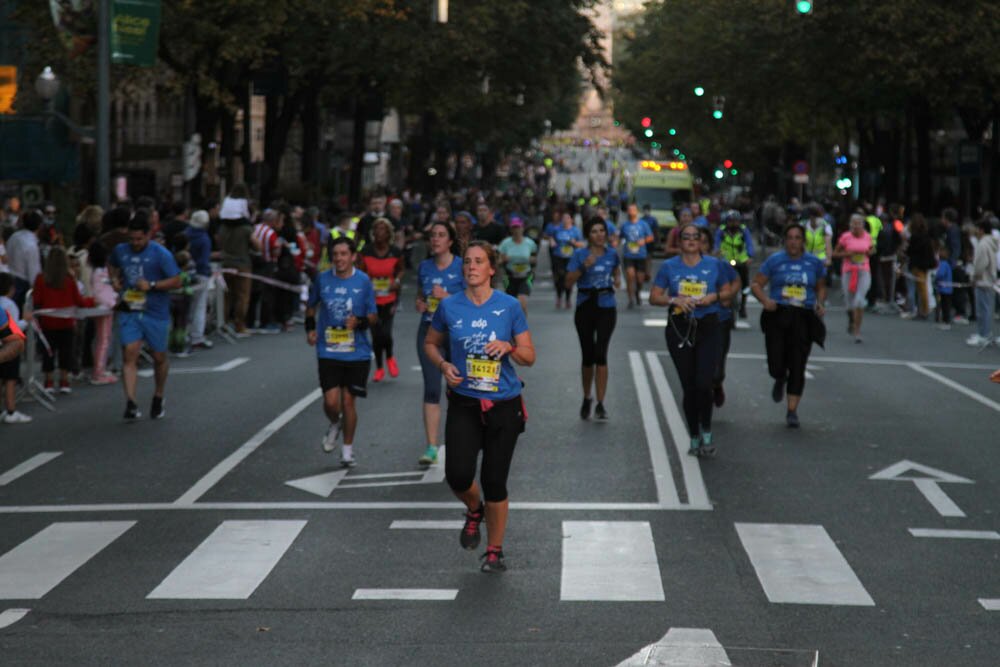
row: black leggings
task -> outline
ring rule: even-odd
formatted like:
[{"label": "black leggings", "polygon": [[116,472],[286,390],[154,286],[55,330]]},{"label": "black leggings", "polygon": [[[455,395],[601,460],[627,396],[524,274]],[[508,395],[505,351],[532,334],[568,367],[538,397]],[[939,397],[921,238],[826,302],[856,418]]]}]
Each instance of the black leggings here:
[{"label": "black leggings", "polygon": [[806,367],[812,345],[809,329],[810,312],[802,308],[779,306],[776,312],[762,314],[761,326],[764,331],[769,374],[776,380],[783,380],[787,382],[786,390],[789,395],[801,396],[804,389]]},{"label": "black leggings", "polygon": [[58,366],[61,371],[68,372],[72,369],[72,351],[74,339],[74,329],[48,329],[42,330],[51,348],[51,352],[42,344],[43,372],[48,373],[53,372],[56,366],[56,359],[58,359]]},{"label": "black leggings", "polygon": [[716,366],[714,377],[714,385],[721,388],[726,376],[726,362],[731,345],[732,333],[734,326],[735,319],[731,319],[719,323],[720,333],[720,351]]},{"label": "black leggings", "polygon": [[487,502],[500,502],[508,499],[507,482],[514,450],[518,437],[524,430],[525,419],[520,396],[507,400],[495,402],[489,411],[483,413],[479,400],[448,392],[449,401],[445,429],[446,456],[445,461],[446,480],[454,492],[463,493],[471,487],[474,481],[479,453],[483,452],[480,479],[484,497]]},{"label": "black leggings", "polygon": [[[666,329],[665,336],[668,350],[677,371],[683,392],[683,408],[690,437],[697,437],[700,432],[710,432],[713,406],[713,386],[718,357],[720,353],[722,327],[714,316],[710,315],[698,321],[689,335],[688,318],[672,317]],[[690,344],[684,342],[686,336]]]},{"label": "black leggings", "polygon": [[615,308],[602,308],[598,306],[596,294],[576,307],[574,320],[580,343],[582,358],[582,366],[587,367],[596,365],[607,366],[607,354],[610,340],[616,324],[616,317],[617,313]]},{"label": "black leggings", "polygon": [[564,295],[568,300],[573,292],[571,288],[566,287],[566,277],[569,260],[569,258],[559,257],[553,254],[551,257],[552,270],[557,296],[559,298]]},{"label": "black leggings", "polygon": [[396,303],[393,302],[377,306],[377,320],[372,329],[372,342],[376,365],[380,370],[383,366],[383,355],[387,358],[393,357],[393,345],[392,330]]}]

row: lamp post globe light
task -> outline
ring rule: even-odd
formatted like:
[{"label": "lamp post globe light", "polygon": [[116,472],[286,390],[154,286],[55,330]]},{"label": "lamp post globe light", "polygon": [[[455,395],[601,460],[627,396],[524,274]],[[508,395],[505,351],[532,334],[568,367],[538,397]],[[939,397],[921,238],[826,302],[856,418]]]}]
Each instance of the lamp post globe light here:
[{"label": "lamp post globe light", "polygon": [[50,66],[46,66],[36,79],[35,84],[35,91],[42,100],[46,102],[53,100],[58,93],[60,88],[60,81]]}]

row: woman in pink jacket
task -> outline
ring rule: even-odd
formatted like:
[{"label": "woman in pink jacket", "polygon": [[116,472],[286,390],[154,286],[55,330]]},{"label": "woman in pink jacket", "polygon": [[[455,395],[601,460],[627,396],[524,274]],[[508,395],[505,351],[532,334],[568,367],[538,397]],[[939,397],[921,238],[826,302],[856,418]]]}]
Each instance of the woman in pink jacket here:
[{"label": "woman in pink jacket", "polygon": [[[89,247],[88,263],[92,269],[91,276],[90,293],[94,299],[96,307],[113,309],[117,301],[117,294],[112,285],[107,267],[107,251],[101,243],[95,242]],[[94,365],[91,383],[97,385],[111,384],[117,381],[117,377],[106,370],[106,365],[111,338],[113,322],[113,315],[109,314],[94,318],[95,331],[93,355]]]},{"label": "woman in pink jacket", "polygon": [[833,258],[842,258],[842,283],[849,320],[848,330],[857,344],[863,342],[860,333],[866,297],[871,285],[871,276],[869,258],[874,251],[871,235],[864,228],[865,220],[863,215],[856,213],[851,216],[849,230],[841,235],[833,252]]}]

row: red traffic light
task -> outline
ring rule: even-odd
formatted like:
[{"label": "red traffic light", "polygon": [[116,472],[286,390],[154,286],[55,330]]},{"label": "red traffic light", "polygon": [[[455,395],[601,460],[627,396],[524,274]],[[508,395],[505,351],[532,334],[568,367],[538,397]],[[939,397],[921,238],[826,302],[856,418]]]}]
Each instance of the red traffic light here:
[{"label": "red traffic light", "polygon": [[652,125],[652,121],[650,117],[643,117],[641,120],[641,124],[643,128],[648,128]]},{"label": "red traffic light", "polygon": [[729,169],[733,167],[733,161],[728,159],[724,160],[723,165],[726,169]]}]

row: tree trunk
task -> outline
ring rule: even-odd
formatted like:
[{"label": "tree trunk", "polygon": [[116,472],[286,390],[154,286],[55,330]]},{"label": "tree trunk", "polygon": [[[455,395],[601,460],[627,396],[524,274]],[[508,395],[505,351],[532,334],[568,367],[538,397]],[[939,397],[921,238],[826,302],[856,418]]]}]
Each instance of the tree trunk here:
[{"label": "tree trunk", "polygon": [[301,108],[304,97],[302,90],[288,96],[271,95],[266,98],[265,133],[265,160],[266,168],[261,185],[261,202],[268,202],[274,194],[279,180],[281,162],[287,145],[288,135],[292,125]]},{"label": "tree trunk", "polygon": [[349,188],[348,193],[349,201],[352,206],[357,205],[361,199],[362,181],[364,165],[366,118],[363,107],[360,102],[355,105],[353,121],[353,134],[352,139]]},{"label": "tree trunk", "polygon": [[221,119],[221,163],[220,175],[223,180],[224,188],[219,192],[220,201],[235,183],[235,172],[234,168],[236,135],[235,130],[235,115],[229,111],[223,111]]},{"label": "tree trunk", "polygon": [[319,179],[319,152],[320,130],[320,118],[318,102],[318,88],[312,88],[304,101],[300,118],[302,123],[303,133],[303,144],[301,156],[301,171],[303,183],[312,186],[318,185]]},{"label": "tree trunk", "polygon": [[933,202],[932,197],[930,127],[931,122],[929,105],[925,99],[917,98],[914,112],[914,125],[917,159],[917,198],[914,204],[914,210],[929,214]]}]

